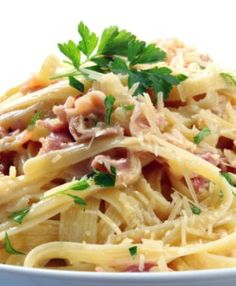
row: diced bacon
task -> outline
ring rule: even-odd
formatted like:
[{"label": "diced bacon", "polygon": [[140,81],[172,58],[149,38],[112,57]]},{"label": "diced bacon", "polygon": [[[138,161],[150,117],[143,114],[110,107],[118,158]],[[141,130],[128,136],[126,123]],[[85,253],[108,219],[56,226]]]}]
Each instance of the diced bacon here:
[{"label": "diced bacon", "polygon": [[61,122],[66,123],[67,121],[67,115],[65,110],[65,106],[61,105],[59,106],[54,106],[53,109],[54,114],[56,115]]},{"label": "diced bacon", "polygon": [[131,135],[137,135],[137,134],[150,128],[150,126],[142,111],[140,106],[138,105],[137,105],[134,110],[132,115],[130,119],[130,125],[129,127]]},{"label": "diced bacon", "polygon": [[206,153],[198,154],[198,156],[199,156],[210,163],[220,168],[222,172],[227,172],[229,164],[227,161],[228,160],[224,157],[220,157],[220,155],[218,154],[214,154],[210,152],[204,152]]},{"label": "diced bacon", "polygon": [[190,152],[194,153],[197,148],[195,143],[194,145],[191,141],[190,141],[177,129],[173,129],[172,128],[171,133],[165,133],[163,134],[166,140],[171,143],[177,146],[190,151]]},{"label": "diced bacon", "polygon": [[197,175],[192,177],[191,176],[191,181],[194,188],[194,189],[197,193],[201,191],[201,189],[207,187],[207,181],[204,177]]},{"label": "diced bacon", "polygon": [[212,164],[216,166],[218,166],[220,162],[220,156],[218,154],[214,154],[210,152],[207,152],[203,153],[197,155],[202,158]]},{"label": "diced bacon", "polygon": [[63,122],[57,119],[52,119],[50,120],[39,120],[37,121],[37,125],[39,125],[45,127],[50,131],[53,133],[62,133],[69,132],[68,129],[68,124],[67,122]]},{"label": "diced bacon", "polygon": [[69,130],[71,134],[75,141],[80,142],[86,141],[87,140],[91,140],[98,137],[107,136],[118,135],[122,136],[123,134],[123,130],[120,126],[106,127],[105,123],[100,122],[100,123],[96,125],[96,117],[92,115],[89,116],[85,118],[82,116],[72,117],[74,118],[70,119],[69,126]]},{"label": "diced bacon", "polygon": [[[148,104],[146,102],[142,102],[141,104],[137,103],[133,112],[130,119],[129,129],[131,135],[136,136],[141,132],[141,133],[146,132],[151,129],[150,123],[149,123],[143,110],[142,109],[142,105]],[[160,128],[162,131],[165,126],[165,119],[163,114],[156,112],[155,108],[151,105],[153,109],[154,110],[149,111],[152,112],[153,120],[153,125]],[[150,110],[150,106],[147,105],[149,109]]]},{"label": "diced bacon", "polygon": [[99,91],[91,91],[75,100],[73,108],[67,108],[66,110],[67,116],[76,116],[78,115],[87,116],[91,114],[100,115],[104,115],[105,111],[105,107],[104,103],[105,95],[103,92]]},{"label": "diced bacon", "polygon": [[91,164],[92,168],[97,170],[104,171],[104,168],[110,171],[112,166],[116,168],[116,172],[117,176],[116,181],[116,185],[125,185],[130,184],[134,182],[139,178],[141,171],[141,165],[140,161],[137,156],[135,156],[132,152],[128,152],[126,157],[124,158],[114,159],[107,155],[97,155],[93,160]]},{"label": "diced bacon", "polygon": [[53,108],[53,111],[61,123],[61,124],[58,123],[55,127],[49,126],[49,129],[53,132],[60,132],[54,129],[59,129],[63,127],[63,124],[68,124],[68,128],[71,135],[76,142],[81,142],[85,141],[92,140],[97,137],[104,136],[118,135],[122,136],[124,132],[123,128],[119,126],[115,126],[107,127],[104,122],[105,111],[105,107],[104,103],[105,95],[102,91],[91,91],[86,94],[76,99],[72,97],[68,98],[63,106],[57,106]]},{"label": "diced bacon", "polygon": [[64,147],[67,143],[71,142],[71,138],[68,136],[67,135],[58,133],[59,134],[50,134],[48,137],[40,139],[41,144],[42,142],[42,147],[40,150],[40,154],[43,154],[49,152],[53,150],[58,150],[64,148]]},{"label": "diced bacon", "polygon": [[[127,267],[124,271],[125,272],[141,272],[139,269],[139,265],[131,265]],[[145,263],[144,266],[144,268],[142,272],[148,272],[149,272],[151,268],[155,266],[155,264],[151,263]]]}]

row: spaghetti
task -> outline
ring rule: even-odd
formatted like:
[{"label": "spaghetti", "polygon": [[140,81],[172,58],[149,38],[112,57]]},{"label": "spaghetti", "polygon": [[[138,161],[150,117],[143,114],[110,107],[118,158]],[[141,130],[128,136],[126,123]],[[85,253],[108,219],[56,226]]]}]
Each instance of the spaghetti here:
[{"label": "spaghetti", "polygon": [[[172,271],[229,267],[236,267],[236,213],[234,192],[236,167],[235,142],[236,136],[236,90],[232,83],[233,75],[224,72],[208,57],[176,40],[157,42],[166,53],[166,59],[156,64],[140,64],[139,69],[147,69],[154,66],[171,68],[174,74],[182,73],[189,77],[172,88],[168,98],[164,101],[163,92],[158,92],[156,103],[153,99],[153,89],[137,94],[138,82],[128,88],[127,75],[90,71],[87,78],[78,78],[83,85],[76,89],[63,78],[51,79],[60,69],[66,70],[66,66],[53,56],[47,58],[40,72],[25,83],[5,93],[0,99],[0,238],[3,242],[0,251],[0,263],[37,267],[85,271]],[[109,103],[109,94],[114,99]]]}]

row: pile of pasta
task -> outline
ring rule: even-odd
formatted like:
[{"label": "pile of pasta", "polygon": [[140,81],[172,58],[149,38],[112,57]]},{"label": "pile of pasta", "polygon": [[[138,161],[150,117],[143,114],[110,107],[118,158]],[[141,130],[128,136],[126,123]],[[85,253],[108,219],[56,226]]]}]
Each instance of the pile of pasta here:
[{"label": "pile of pasta", "polygon": [[[157,42],[167,53],[167,60],[157,65],[170,67],[175,73],[183,73],[189,77],[172,90],[166,101],[159,92],[157,102],[153,104],[151,92],[133,97],[136,86],[129,89],[124,75],[104,74],[92,81],[84,80],[85,91],[81,92],[69,85],[67,80],[50,80],[51,76],[65,66],[54,56],[48,57],[39,73],[32,76],[29,81],[11,89],[0,97],[0,236],[1,242],[0,263],[34,267],[84,271],[108,271],[112,272],[135,271],[148,271],[153,272],[236,267],[236,205],[234,193],[236,173],[236,88],[221,74],[227,74],[208,57],[176,40]],[[103,172],[110,172],[112,166],[116,170],[114,187],[93,183],[88,175],[94,167]],[[110,127],[100,124],[98,119],[104,116],[103,98],[111,94],[115,98]],[[74,182],[91,182],[82,190],[75,190]]]}]

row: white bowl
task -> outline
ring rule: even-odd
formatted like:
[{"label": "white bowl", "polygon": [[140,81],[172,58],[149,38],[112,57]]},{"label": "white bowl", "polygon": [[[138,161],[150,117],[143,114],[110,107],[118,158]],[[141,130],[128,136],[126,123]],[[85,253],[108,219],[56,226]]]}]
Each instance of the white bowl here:
[{"label": "white bowl", "polygon": [[205,270],[195,271],[164,273],[116,273],[74,272],[64,271],[48,270],[24,268],[15,266],[0,265],[0,285],[3,286],[121,286],[191,286],[236,286],[236,269]]}]

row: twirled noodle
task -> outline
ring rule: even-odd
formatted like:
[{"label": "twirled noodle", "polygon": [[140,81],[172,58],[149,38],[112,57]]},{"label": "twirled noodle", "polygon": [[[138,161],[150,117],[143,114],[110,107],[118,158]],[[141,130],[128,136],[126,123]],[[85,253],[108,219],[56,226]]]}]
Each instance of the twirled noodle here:
[{"label": "twirled noodle", "polygon": [[[152,92],[133,96],[139,87],[137,83],[128,89],[127,77],[110,73],[105,75],[92,71],[93,80],[84,80],[84,92],[79,91],[69,85],[65,80],[53,81],[48,78],[59,64],[55,58],[49,58],[40,73],[31,82],[12,89],[0,98],[0,238],[3,242],[0,252],[1,263],[48,268],[84,271],[164,271],[236,267],[236,202],[234,198],[236,165],[235,145],[236,103],[235,97],[236,91],[221,75],[222,70],[210,60],[204,61],[204,57],[192,49],[175,41],[158,43],[167,51],[167,60],[159,65],[170,67],[176,73],[183,72],[189,77],[172,90],[168,99],[164,101],[162,92],[157,94],[158,103],[153,102]],[[108,127],[104,99],[113,94],[115,100],[110,124]],[[38,79],[38,86],[31,86]],[[17,255],[20,250],[24,255]]]}]

